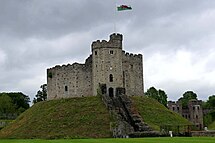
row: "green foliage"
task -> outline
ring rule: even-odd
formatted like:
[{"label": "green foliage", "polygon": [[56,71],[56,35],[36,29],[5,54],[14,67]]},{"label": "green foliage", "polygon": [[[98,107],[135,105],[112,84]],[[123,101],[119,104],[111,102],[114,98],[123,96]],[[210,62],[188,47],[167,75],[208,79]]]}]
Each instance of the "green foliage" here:
[{"label": "green foliage", "polygon": [[145,96],[141,97],[137,96],[136,97],[132,97],[132,101],[133,101],[138,111],[141,115],[142,116],[144,121],[156,130],[160,130],[160,126],[167,125],[191,125],[191,123],[187,120],[176,113],[169,110],[164,106],[155,100],[156,99],[149,98]]},{"label": "green foliage", "polygon": [[187,91],[183,94],[183,98],[182,96],[179,100],[182,104],[182,108],[188,108],[188,104],[189,100],[194,99],[198,100],[197,99],[197,94],[192,91]]},{"label": "green foliage", "polygon": [[145,95],[147,96],[155,99],[166,107],[167,107],[167,94],[165,93],[166,92],[160,89],[158,91],[156,88],[152,87],[150,87],[147,91],[146,93],[145,91]]},{"label": "green foliage", "polygon": [[0,93],[0,96],[4,95],[8,95],[12,100],[13,105],[14,104],[16,111],[21,110],[18,108],[24,109],[25,109],[25,110],[29,108],[29,106],[30,98],[26,95],[21,92],[12,92],[10,93]]},{"label": "green foliage", "polygon": [[26,111],[22,114],[12,123],[0,131],[0,138],[52,138],[92,138],[111,137],[110,128],[110,120],[109,113],[105,106],[101,100],[98,96],[90,96],[92,97],[73,98],[67,99],[63,99],[48,101],[40,102],[33,105],[30,109]]},{"label": "green foliage", "polygon": [[209,98],[208,103],[211,108],[215,109],[215,95],[211,95],[213,96],[209,96]]},{"label": "green foliage", "polygon": [[215,109],[215,95],[211,95],[213,96],[209,96],[207,101],[203,103],[203,108],[206,109]]},{"label": "green foliage", "polygon": [[36,98],[33,99],[33,102],[34,104],[38,102],[45,101],[47,100],[47,84],[44,84],[39,87],[42,89],[39,90],[35,96]]},{"label": "green foliage", "polygon": [[174,138],[166,137],[160,137],[155,138],[117,138],[99,139],[69,139],[51,140],[32,139],[25,140],[23,139],[18,140],[16,139],[8,140],[10,139],[5,140],[1,140],[1,143],[197,143],[195,142],[202,143],[213,143],[214,141],[214,137],[172,137]]},{"label": "green foliage", "polygon": [[5,93],[1,95],[0,98],[0,115],[1,115],[5,114],[7,117],[7,114],[11,114],[15,113],[15,105],[13,103],[11,98]]},{"label": "green foliage", "polygon": [[209,130],[215,130],[215,121],[213,121],[208,127]]},{"label": "green foliage", "polygon": [[29,108],[29,104],[30,98],[22,93],[20,92],[16,92],[18,93],[0,93],[0,119],[15,119],[17,116],[18,115],[23,112],[27,109]]}]

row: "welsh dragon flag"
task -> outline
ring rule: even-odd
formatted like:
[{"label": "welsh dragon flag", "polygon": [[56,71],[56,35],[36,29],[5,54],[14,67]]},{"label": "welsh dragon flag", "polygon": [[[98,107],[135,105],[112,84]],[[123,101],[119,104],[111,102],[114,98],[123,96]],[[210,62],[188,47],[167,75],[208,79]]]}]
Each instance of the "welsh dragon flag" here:
[{"label": "welsh dragon flag", "polygon": [[121,5],[117,7],[117,11],[130,10],[132,10],[131,6],[125,5]]}]

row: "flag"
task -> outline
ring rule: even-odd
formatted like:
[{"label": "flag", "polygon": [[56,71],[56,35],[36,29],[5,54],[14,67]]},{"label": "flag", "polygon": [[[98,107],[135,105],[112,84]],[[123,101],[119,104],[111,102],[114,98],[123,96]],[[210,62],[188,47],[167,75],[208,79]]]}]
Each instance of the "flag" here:
[{"label": "flag", "polygon": [[131,6],[126,5],[122,5],[117,7],[117,11],[130,10],[132,10]]}]

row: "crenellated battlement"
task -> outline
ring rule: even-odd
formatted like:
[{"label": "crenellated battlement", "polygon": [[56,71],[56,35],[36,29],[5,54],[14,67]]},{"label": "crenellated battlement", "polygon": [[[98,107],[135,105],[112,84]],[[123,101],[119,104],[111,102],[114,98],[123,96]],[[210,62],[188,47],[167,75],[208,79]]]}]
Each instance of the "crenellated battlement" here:
[{"label": "crenellated battlement", "polygon": [[135,60],[142,61],[142,55],[140,54],[136,54],[130,53],[123,51],[123,55],[125,59],[130,60]]},{"label": "crenellated battlement", "polygon": [[93,49],[102,48],[118,48],[122,49],[122,42],[123,38],[122,34],[114,33],[115,34],[111,34],[110,37],[109,41],[103,40],[102,41],[98,40],[93,42],[91,46],[93,51]]}]

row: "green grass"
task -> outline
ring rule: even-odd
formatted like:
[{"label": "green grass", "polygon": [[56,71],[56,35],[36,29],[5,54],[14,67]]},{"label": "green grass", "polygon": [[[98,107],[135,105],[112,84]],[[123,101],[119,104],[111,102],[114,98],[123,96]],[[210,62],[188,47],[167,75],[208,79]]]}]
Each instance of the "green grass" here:
[{"label": "green grass", "polygon": [[211,130],[215,130],[215,121],[207,127],[209,128],[207,129]]},{"label": "green grass", "polygon": [[[109,113],[105,106],[101,100],[99,96],[94,97],[89,97],[75,98],[55,100],[37,103],[18,117],[18,118],[9,125],[1,130],[0,131],[0,138],[30,139],[47,139],[70,138],[105,138],[113,136],[110,130],[110,124],[113,120],[109,115]],[[160,130],[159,126],[165,124],[175,125],[190,124],[187,120],[175,113],[170,111],[156,101],[150,98],[144,97],[131,97],[137,110],[141,115],[146,123],[147,123],[156,130]]]},{"label": "green grass", "polygon": [[153,129],[158,130],[160,130],[160,126],[165,125],[175,125],[173,126],[182,125],[192,125],[189,121],[185,119],[178,114],[169,110],[161,104],[155,100],[151,98],[144,96],[145,97],[135,96],[137,97],[132,97],[134,104],[146,123],[150,125]]},{"label": "green grass", "polygon": [[177,137],[170,138],[164,137],[166,138],[138,138],[120,139],[77,139],[59,140],[22,140],[12,140],[14,139],[8,140],[0,140],[0,143],[197,143],[195,142],[202,143],[214,143],[215,141],[213,137],[190,137],[184,138],[186,137],[181,138]]},{"label": "green grass", "polygon": [[20,138],[24,139],[29,138],[90,138],[94,138],[109,137],[111,136],[110,129],[110,122],[109,113],[105,106],[99,97],[90,97],[76,98],[55,100],[43,102],[38,103],[34,105],[20,116],[12,123],[0,131],[0,138]]}]

